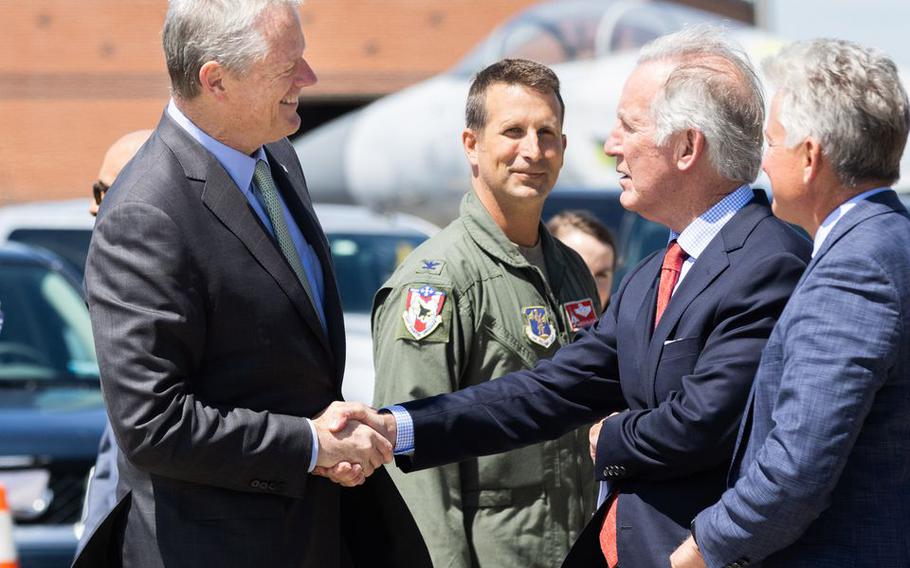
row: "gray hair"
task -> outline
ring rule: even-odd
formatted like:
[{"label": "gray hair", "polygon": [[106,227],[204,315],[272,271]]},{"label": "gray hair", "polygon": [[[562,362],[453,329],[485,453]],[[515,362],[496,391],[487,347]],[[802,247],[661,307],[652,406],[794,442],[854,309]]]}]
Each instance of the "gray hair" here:
[{"label": "gray hair", "polygon": [[163,29],[163,46],[173,94],[186,100],[194,97],[200,92],[199,71],[204,64],[210,61],[216,61],[233,73],[240,75],[246,72],[254,62],[263,58],[268,50],[267,42],[256,24],[266,9],[273,6],[290,6],[296,8],[303,0],[170,0]]},{"label": "gray hair", "polygon": [[899,178],[901,158],[910,128],[910,114],[907,94],[901,84],[895,63],[880,51],[842,40],[818,39],[789,45],[778,54],[763,60],[763,69],[769,81],[779,89],[779,121],[787,133],[786,144],[791,147],[810,136],[815,136],[841,182],[849,188],[866,181],[881,181],[890,185]]},{"label": "gray hair", "polygon": [[730,180],[748,183],[757,177],[761,163],[764,114],[764,101],[760,82],[745,52],[723,37],[721,27],[699,24],[659,38],[642,48],[638,63],[667,62],[674,66],[661,90],[651,104],[656,129],[655,142],[662,146],[672,134],[691,128],[702,132],[706,141],[706,153],[718,174]]}]

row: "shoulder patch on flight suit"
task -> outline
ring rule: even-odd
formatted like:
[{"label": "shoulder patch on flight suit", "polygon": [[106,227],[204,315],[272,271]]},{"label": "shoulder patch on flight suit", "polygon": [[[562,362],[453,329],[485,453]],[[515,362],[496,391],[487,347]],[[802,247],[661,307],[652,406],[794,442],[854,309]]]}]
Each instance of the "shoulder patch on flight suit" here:
[{"label": "shoulder patch on flight suit", "polygon": [[545,348],[549,348],[556,340],[557,332],[549,316],[546,308],[542,306],[529,306],[522,308],[522,312],[525,322],[525,332],[527,336],[532,342]]},{"label": "shoulder patch on flight suit", "polygon": [[564,306],[570,325],[572,331],[575,332],[581,329],[591,327],[597,320],[597,315],[595,311],[593,301],[588,298],[565,303]]},{"label": "shoulder patch on flight suit", "polygon": [[[443,310],[447,296],[446,292],[428,285],[416,285],[408,287],[405,297],[404,308],[402,315],[406,330],[411,336],[401,335],[403,337],[420,341],[434,332],[444,322]],[[447,341],[447,334],[436,334],[441,336],[438,340]]]},{"label": "shoulder patch on flight suit", "polygon": [[445,262],[441,260],[431,259],[422,259],[415,272],[418,274],[427,274],[440,275],[445,264]]}]

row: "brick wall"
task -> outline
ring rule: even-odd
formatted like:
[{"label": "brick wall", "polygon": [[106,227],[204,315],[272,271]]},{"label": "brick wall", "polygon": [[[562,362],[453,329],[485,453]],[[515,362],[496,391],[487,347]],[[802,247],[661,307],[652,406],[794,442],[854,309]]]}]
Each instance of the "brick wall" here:
[{"label": "brick wall", "polygon": [[[0,0],[0,205],[24,201],[87,196],[106,148],[126,131],[155,126],[168,96],[168,82],[160,45],[160,31],[166,8],[166,0]],[[372,97],[397,90],[448,68],[500,23],[533,0],[308,0],[300,12],[308,44],[307,56],[320,78],[318,85],[304,91],[304,97]]]}]

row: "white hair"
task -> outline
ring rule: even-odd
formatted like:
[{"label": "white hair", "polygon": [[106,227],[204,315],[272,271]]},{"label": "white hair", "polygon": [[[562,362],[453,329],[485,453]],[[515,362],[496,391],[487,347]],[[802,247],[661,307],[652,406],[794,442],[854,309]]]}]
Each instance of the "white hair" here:
[{"label": "white hair", "polygon": [[881,181],[890,185],[899,178],[901,158],[910,128],[910,114],[907,94],[901,85],[896,64],[882,52],[843,40],[817,39],[788,45],[778,54],[763,60],[763,69],[768,80],[778,89],[779,100],[778,118],[787,134],[785,143],[791,147],[811,136],[816,137],[840,180],[845,186],[852,187],[866,181]]},{"label": "white hair", "polygon": [[207,62],[216,61],[233,73],[242,74],[256,61],[264,57],[269,49],[258,22],[264,11],[272,6],[289,6],[295,8],[301,4],[303,0],[170,0],[162,34],[164,52],[174,95],[190,100],[200,92],[199,70]]},{"label": "white hair", "polygon": [[666,62],[674,66],[665,83],[650,106],[656,129],[655,142],[662,146],[672,134],[691,128],[700,131],[706,140],[706,152],[717,173],[727,179],[744,183],[752,182],[758,175],[761,162],[764,103],[761,85],[747,55],[737,46],[723,37],[722,28],[709,25],[696,25],[657,39],[642,48],[638,63]]}]

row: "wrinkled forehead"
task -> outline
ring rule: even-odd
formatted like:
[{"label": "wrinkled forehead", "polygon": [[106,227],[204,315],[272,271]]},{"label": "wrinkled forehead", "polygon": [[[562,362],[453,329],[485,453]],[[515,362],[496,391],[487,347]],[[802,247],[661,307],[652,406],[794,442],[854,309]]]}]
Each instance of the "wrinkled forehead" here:
[{"label": "wrinkled forehead", "polygon": [[282,59],[294,56],[299,57],[306,48],[305,38],[301,26],[298,12],[292,7],[288,5],[278,5],[266,9],[257,21],[256,28],[268,47],[268,53],[266,58],[277,58]]}]

